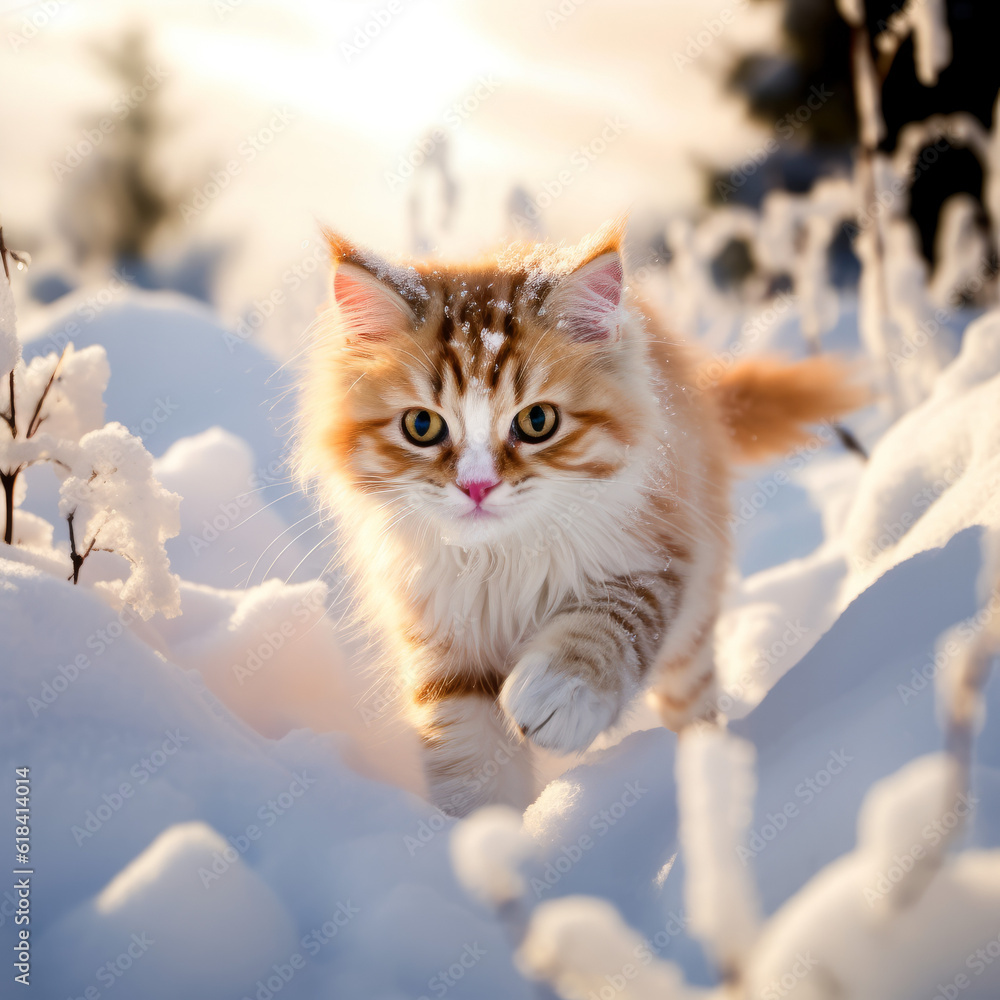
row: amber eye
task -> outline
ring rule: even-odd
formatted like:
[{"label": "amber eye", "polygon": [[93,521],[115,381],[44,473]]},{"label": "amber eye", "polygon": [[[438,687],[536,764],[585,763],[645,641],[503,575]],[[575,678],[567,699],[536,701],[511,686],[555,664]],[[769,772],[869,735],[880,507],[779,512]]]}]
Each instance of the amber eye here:
[{"label": "amber eye", "polygon": [[429,410],[418,408],[413,408],[404,412],[402,420],[402,428],[405,435],[413,444],[423,447],[436,444],[443,440],[447,433],[447,426],[443,418],[438,414]]},{"label": "amber eye", "polygon": [[539,443],[551,437],[555,432],[559,424],[558,413],[555,407],[547,403],[536,403],[521,410],[516,416],[512,424],[512,431],[519,440],[529,443]]}]

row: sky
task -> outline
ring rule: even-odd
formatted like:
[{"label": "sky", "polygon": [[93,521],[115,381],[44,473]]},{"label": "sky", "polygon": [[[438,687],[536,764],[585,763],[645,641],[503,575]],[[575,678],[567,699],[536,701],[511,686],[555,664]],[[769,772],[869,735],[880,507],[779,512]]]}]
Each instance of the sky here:
[{"label": "sky", "polygon": [[[513,234],[508,210],[514,190],[529,228],[515,234],[576,240],[614,215],[630,212],[634,234],[644,237],[675,213],[696,214],[702,201],[704,166],[737,162],[766,140],[768,132],[748,122],[738,98],[726,93],[719,78],[740,50],[774,47],[778,34],[779,5],[745,0],[516,0],[499,5],[482,0],[376,0],[372,3],[247,0],[53,1],[49,4],[4,3],[0,10],[0,88],[17,99],[0,103],[0,122],[9,140],[0,145],[0,219],[24,244],[55,258],[64,251],[51,229],[60,196],[73,177],[57,178],[55,167],[120,97],[93,55],[133,24],[147,24],[160,80],[155,89],[173,124],[157,155],[161,171],[187,204],[208,201],[178,224],[162,250],[223,241],[231,250],[220,280],[218,303],[231,316],[259,289],[274,288],[278,274],[313,254],[320,222],[385,253],[430,249],[452,257],[477,253]],[[442,173],[433,166],[445,148],[456,195],[445,226]]]}]

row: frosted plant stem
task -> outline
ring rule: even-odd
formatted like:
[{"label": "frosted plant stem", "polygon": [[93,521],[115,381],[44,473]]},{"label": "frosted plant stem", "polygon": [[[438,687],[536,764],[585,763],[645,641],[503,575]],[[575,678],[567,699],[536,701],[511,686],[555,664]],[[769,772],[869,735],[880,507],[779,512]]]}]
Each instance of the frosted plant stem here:
[{"label": "frosted plant stem", "polygon": [[10,405],[9,411],[5,414],[0,415],[8,425],[12,438],[16,437],[16,416],[14,386],[14,372],[12,368],[9,374],[8,381]]},{"label": "frosted plant stem", "polygon": [[873,252],[865,263],[874,270],[874,286],[876,290],[876,311],[879,321],[879,333],[881,357],[876,360],[884,367],[887,346],[884,342],[884,324],[887,313],[887,292],[885,278],[884,255],[885,251],[880,214],[876,212],[877,198],[875,163],[878,143],[884,133],[884,122],[882,118],[880,84],[872,59],[869,34],[864,22],[852,27],[852,63],[859,127],[859,150],[858,165],[859,187],[861,198],[860,213],[862,221],[870,208],[872,217],[870,224]]},{"label": "frosted plant stem", "polygon": [[66,355],[67,347],[64,347],[59,357],[39,398],[35,407],[25,435],[26,438],[31,438],[37,431],[44,418],[41,414],[41,410],[47,396],[53,384]]},{"label": "frosted plant stem", "polygon": [[[982,693],[990,675],[994,659],[1000,654],[1000,633],[994,628],[986,627],[968,640],[956,665],[956,678],[950,694],[946,727],[946,749],[955,761],[957,780],[960,786],[953,791],[955,796],[969,789],[971,773],[972,754],[977,720],[981,711]],[[996,585],[1000,590],[1000,579]]]},{"label": "frosted plant stem", "polygon": [[20,468],[10,472],[0,472],[0,483],[3,489],[5,504],[5,519],[4,542],[12,545],[13,534],[14,487]]},{"label": "frosted plant stem", "polygon": [[5,243],[3,235],[3,229],[0,225],[0,260],[2,260],[5,276],[9,283],[10,277],[9,266],[7,260],[8,249]]},{"label": "frosted plant stem", "polygon": [[69,514],[67,518],[70,540],[70,556],[73,569],[72,576],[72,582],[77,585],[80,570],[85,560],[93,549],[96,541],[96,535],[91,540],[86,550],[82,555],[78,553],[76,547],[74,527],[75,512]]}]

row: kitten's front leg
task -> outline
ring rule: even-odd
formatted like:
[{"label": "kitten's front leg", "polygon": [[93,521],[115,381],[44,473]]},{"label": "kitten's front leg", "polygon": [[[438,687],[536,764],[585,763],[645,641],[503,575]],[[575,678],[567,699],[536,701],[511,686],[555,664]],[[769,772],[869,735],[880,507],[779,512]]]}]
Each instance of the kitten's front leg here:
[{"label": "kitten's front leg", "polygon": [[613,578],[596,586],[592,598],[558,613],[531,641],[502,688],[499,702],[522,732],[535,744],[558,752],[582,751],[618,718],[622,710],[640,689],[654,660],[679,600],[681,584],[677,574],[669,570],[659,573]]}]

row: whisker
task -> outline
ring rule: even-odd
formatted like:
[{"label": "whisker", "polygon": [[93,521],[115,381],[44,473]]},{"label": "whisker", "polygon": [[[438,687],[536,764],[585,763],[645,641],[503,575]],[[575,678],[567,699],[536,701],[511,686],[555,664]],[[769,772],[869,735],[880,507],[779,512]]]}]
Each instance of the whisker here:
[{"label": "whisker", "polygon": [[[318,511],[311,511],[305,515],[293,524],[282,530],[268,545],[260,554],[254,564],[247,578],[247,582],[248,584],[261,560],[269,549],[279,541],[284,534],[292,530],[304,521],[311,518],[321,517]],[[310,530],[316,525],[311,525],[306,531]],[[283,548],[282,553],[286,550]],[[290,541],[289,545],[292,544]],[[305,534],[306,532],[301,533]]]}]

